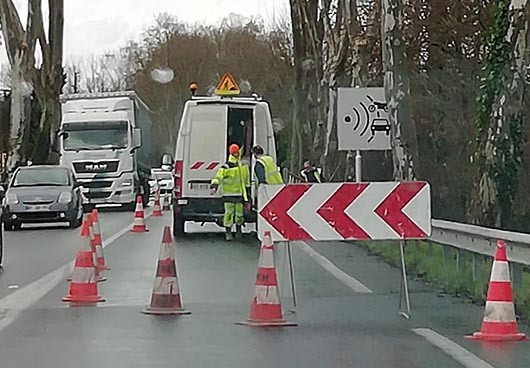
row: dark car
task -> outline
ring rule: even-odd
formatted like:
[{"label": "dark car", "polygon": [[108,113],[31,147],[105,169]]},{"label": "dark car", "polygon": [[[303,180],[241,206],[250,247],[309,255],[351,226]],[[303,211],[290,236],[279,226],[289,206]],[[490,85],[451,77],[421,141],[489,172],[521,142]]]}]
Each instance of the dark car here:
[{"label": "dark car", "polygon": [[7,231],[20,228],[23,223],[35,223],[68,222],[72,228],[80,226],[83,216],[83,201],[80,187],[70,169],[64,167],[43,165],[37,166],[21,167],[15,171],[5,194],[3,213],[4,227]]}]

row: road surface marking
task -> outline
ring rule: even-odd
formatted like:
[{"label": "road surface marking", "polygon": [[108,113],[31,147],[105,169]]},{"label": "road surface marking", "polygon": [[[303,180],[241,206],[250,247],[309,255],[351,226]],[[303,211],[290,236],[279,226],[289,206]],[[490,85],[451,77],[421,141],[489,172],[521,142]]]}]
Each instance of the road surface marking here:
[{"label": "road surface marking", "polygon": [[302,241],[297,243],[299,244],[301,249],[322,267],[329,272],[336,278],[347,286],[355,292],[360,293],[371,293],[374,292],[356,279],[343,271],[336,266],[329,260],[316,251],[310,246],[305,242]]},{"label": "road surface marking", "polygon": [[[10,294],[0,300],[0,332],[14,321],[22,311],[28,308],[44,296],[63,281],[69,276],[73,268],[75,260],[72,260],[55,270]],[[103,248],[111,244],[130,230],[132,226],[132,222],[125,227],[113,235],[103,242]],[[149,214],[145,216],[147,218],[152,214]]]},{"label": "road surface marking", "polygon": [[411,330],[416,334],[425,338],[427,341],[436,346],[467,368],[494,368],[493,366],[476,356],[456,343],[432,330],[427,328],[416,328]]}]

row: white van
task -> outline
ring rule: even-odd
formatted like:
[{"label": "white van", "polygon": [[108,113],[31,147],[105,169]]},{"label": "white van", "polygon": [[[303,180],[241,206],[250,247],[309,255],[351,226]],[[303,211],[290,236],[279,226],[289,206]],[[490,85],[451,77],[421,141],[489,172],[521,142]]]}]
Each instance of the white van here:
[{"label": "white van", "polygon": [[233,142],[243,148],[242,161],[249,165],[252,182],[249,197],[253,208],[245,208],[245,222],[256,222],[255,208],[257,191],[255,187],[253,171],[254,163],[250,149],[257,144],[261,145],[266,153],[276,159],[276,148],[271,115],[268,104],[258,97],[192,97],[185,105],[176,147],[174,170],[173,211],[173,232],[176,237],[184,235],[184,225],[185,221],[206,222],[215,222],[222,227],[223,205],[220,190],[214,195],[210,195],[210,181],[220,167],[228,158],[228,148]]}]

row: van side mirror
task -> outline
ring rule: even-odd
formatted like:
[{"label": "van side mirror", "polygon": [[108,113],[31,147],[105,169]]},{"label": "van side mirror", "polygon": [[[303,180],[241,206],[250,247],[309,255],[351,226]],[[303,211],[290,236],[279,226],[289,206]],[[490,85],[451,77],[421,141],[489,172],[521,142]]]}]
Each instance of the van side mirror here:
[{"label": "van side mirror", "polygon": [[141,130],[142,129],[136,128],[133,129],[132,142],[133,140],[132,144],[133,148],[137,148],[141,147],[142,143]]}]

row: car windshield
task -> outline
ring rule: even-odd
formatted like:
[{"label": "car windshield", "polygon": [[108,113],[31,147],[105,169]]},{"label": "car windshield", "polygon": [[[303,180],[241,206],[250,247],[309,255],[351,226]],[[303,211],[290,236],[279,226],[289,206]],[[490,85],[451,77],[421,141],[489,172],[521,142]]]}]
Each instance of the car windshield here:
[{"label": "car windshield", "polygon": [[85,150],[108,149],[122,149],[127,147],[128,141],[128,124],[124,121],[118,122],[79,123],[71,123],[65,124],[64,129],[65,133],[63,137],[64,150]]},{"label": "car windshield", "polygon": [[66,186],[70,184],[68,172],[65,168],[41,168],[21,169],[16,175],[13,181],[13,187],[32,186]]}]

